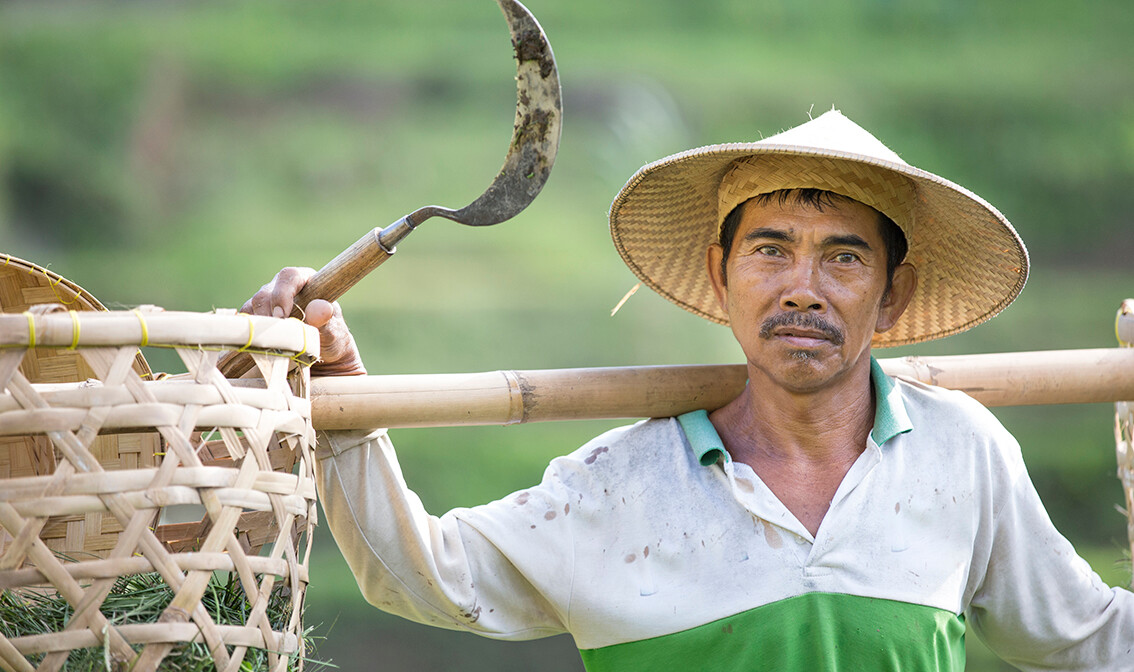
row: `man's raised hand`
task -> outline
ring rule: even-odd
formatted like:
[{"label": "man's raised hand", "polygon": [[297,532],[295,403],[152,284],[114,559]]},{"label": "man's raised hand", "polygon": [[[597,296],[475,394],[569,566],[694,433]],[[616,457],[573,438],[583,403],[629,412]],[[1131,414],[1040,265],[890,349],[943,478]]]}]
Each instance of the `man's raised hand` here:
[{"label": "man's raised hand", "polygon": [[[309,303],[304,313],[304,322],[319,329],[321,344],[320,359],[312,368],[312,375],[325,376],[364,375],[366,371],[352,335],[347,327],[338,303],[331,303],[321,299],[317,299]],[[295,297],[316,270],[309,268],[288,267],[280,270],[271,281],[264,285],[241,308],[242,312],[263,316],[285,317],[291,314]]]}]

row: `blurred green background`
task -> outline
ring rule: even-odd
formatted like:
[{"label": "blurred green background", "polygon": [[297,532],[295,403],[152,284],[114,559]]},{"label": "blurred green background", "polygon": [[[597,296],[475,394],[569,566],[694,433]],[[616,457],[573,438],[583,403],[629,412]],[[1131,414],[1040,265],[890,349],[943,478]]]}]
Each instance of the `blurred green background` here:
[{"label": "blurred green background", "polygon": [[[528,210],[504,225],[477,230],[432,220],[399,247],[399,254],[341,300],[372,373],[419,373],[586,366],[741,361],[730,334],[641,291],[612,319],[609,311],[636,281],[609,244],[605,214],[616,191],[640,165],[691,146],[768,136],[835,105],[912,162],[971,188],[1006,213],[1028,244],[1034,261],[1029,287],[1003,316],[964,335],[880,356],[1113,346],[1113,311],[1134,291],[1134,187],[1134,4],[1127,1],[805,0],[531,0],[559,61],[566,112],[560,155],[547,188]],[[5,252],[51,267],[113,308],[148,303],[185,311],[238,306],[283,265],[320,266],[368,230],[431,202],[460,208],[487,187],[507,149],[515,102],[511,49],[500,13],[489,0],[289,2],[8,2],[0,5],[0,238]],[[581,670],[569,638],[509,645],[404,623],[365,606],[328,533],[322,530],[312,562],[307,620],[323,637],[317,656],[348,670]],[[1099,404],[996,411],[1022,442],[1030,471],[1056,523],[1109,582],[1129,582],[1121,486],[1114,476],[1113,408]],[[581,423],[393,432],[409,481],[433,512],[485,502],[537,481],[546,462],[616,423]],[[970,638],[971,670],[1013,669],[996,662]],[[178,370],[177,362],[154,358],[155,370]]]}]

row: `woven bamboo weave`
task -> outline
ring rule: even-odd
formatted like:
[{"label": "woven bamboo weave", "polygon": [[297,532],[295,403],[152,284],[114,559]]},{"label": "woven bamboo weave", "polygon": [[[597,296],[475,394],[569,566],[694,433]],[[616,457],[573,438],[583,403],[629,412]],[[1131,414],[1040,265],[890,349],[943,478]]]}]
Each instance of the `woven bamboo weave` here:
[{"label": "woven bamboo weave", "polygon": [[[0,667],[11,670],[64,670],[72,649],[101,647],[114,669],[155,670],[173,649],[188,642],[204,642],[218,671],[240,669],[250,646],[268,651],[269,669],[284,670],[305,652],[300,623],[315,510],[308,368],[318,350],[318,332],[298,321],[230,314],[167,313],[151,310],[97,313],[41,310],[0,316],[0,438],[31,438],[39,453],[6,461],[23,468],[0,475],[0,588],[18,595],[23,591],[48,592],[63,597],[73,610],[63,631],[48,635],[0,636]],[[116,578],[155,571],[174,594],[156,623],[110,623],[100,609]],[[237,576],[249,606],[244,624],[217,624],[201,602],[213,572],[229,572]],[[83,382],[36,383],[20,369],[23,361],[44,351],[65,351],[82,359],[93,375]],[[97,445],[101,433],[127,438],[148,433],[161,436],[161,449],[132,462],[102,455]],[[135,370],[139,346],[173,347],[188,372],[154,381]],[[242,349],[253,357],[257,377],[228,381],[215,366],[224,353]],[[199,521],[159,525],[161,510],[186,505],[203,507],[205,514]],[[290,603],[286,627],[273,629],[267,613],[269,596],[282,590]],[[85,529],[107,529],[106,520],[118,531],[101,548],[91,549],[84,539]],[[61,525],[69,532],[49,546],[50,530]]]},{"label": "woven bamboo weave", "polygon": [[[27,261],[4,254],[0,269],[0,311],[19,314],[49,304],[60,304],[70,311],[106,311],[105,307],[93,296],[77,285],[49,270]],[[122,526],[113,517],[92,517],[74,515],[54,517],[39,534],[51,550],[102,554],[113,547]],[[30,433],[22,436],[0,436],[0,479],[51,474],[55,467],[55,450],[46,435]],[[80,353],[64,348],[41,348],[26,352],[20,364],[20,372],[32,383],[63,383],[88,380],[96,376]],[[160,436],[153,432],[133,432],[128,434],[104,434],[95,438],[91,451],[107,469],[150,467],[155,466],[155,454],[160,452]],[[150,369],[140,353],[134,360],[134,370],[144,378],[150,377]],[[5,535],[0,530],[0,549]]]}]

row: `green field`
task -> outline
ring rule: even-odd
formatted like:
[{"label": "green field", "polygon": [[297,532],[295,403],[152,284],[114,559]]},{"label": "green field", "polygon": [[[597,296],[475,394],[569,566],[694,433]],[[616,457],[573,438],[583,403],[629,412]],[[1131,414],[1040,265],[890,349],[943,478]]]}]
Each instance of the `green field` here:
[{"label": "green field", "polygon": [[[566,110],[561,149],[551,180],[537,201],[515,220],[480,231],[432,220],[399,247],[398,255],[341,300],[372,373],[420,373],[644,364],[736,362],[740,355],[730,335],[642,290],[612,319],[609,311],[636,281],[609,244],[605,213],[618,188],[641,164],[696,145],[764,137],[836,105],[911,162],[968,186],[1000,208],[1016,226],[1032,252],[1032,277],[1020,300],[999,318],[960,336],[879,356],[1113,346],[1113,315],[1121,299],[1134,295],[1134,189],[1134,4],[1121,0],[1090,3],[908,0],[831,1],[531,0],[559,61]],[[464,0],[287,2],[10,2],[0,6],[0,234],[4,252],[49,266],[113,307],[153,304],[184,311],[238,306],[284,264],[320,266],[365,232],[431,202],[457,208],[477,196],[494,176],[507,147],[515,99],[507,34],[495,3]],[[1056,523],[1112,584],[1129,582],[1121,488],[1114,476],[1113,410],[1105,404],[997,411],[1022,443],[1031,473]],[[512,646],[404,624],[365,606],[324,529],[312,566],[308,622],[328,624],[320,652],[344,669],[439,670],[578,670],[570,640]],[[433,512],[492,500],[538,480],[545,464],[614,423],[580,422],[538,426],[400,431],[394,434],[409,481]],[[1003,669],[973,646],[971,670]],[[153,367],[172,371],[177,363],[156,356]]]}]

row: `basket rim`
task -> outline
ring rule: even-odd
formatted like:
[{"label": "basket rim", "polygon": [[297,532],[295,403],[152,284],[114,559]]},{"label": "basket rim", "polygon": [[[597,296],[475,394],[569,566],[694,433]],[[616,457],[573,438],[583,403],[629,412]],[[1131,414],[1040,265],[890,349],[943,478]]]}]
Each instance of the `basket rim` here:
[{"label": "basket rim", "polygon": [[246,351],[270,354],[286,354],[299,360],[314,360],[319,355],[319,330],[294,318],[285,319],[225,311],[198,313],[147,308],[143,310],[93,312],[61,311],[45,314],[0,314],[0,347],[68,348],[136,345],[140,347],[190,347]]}]

